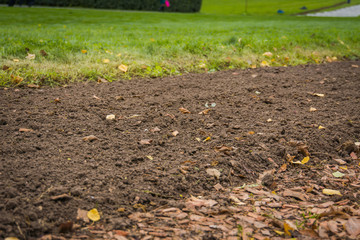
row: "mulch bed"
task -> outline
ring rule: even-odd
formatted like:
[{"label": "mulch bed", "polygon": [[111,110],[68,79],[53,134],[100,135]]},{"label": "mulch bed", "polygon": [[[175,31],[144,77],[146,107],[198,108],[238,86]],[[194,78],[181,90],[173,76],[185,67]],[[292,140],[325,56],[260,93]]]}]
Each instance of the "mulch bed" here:
[{"label": "mulch bed", "polygon": [[[360,235],[360,163],[359,159],[360,125],[360,61],[301,66],[239,70],[153,79],[137,79],[107,83],[100,79],[99,83],[88,82],[53,88],[32,85],[22,88],[0,90],[0,200],[0,238],[15,237],[22,239],[214,239],[277,239],[286,238],[309,239],[358,239]],[[87,212],[95,208],[100,215],[100,220],[93,222]]]}]

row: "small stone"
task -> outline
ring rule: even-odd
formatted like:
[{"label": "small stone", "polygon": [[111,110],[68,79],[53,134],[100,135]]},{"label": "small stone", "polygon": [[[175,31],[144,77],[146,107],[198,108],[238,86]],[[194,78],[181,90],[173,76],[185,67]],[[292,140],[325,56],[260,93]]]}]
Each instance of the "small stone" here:
[{"label": "small stone", "polygon": [[115,120],[116,116],[112,114],[106,116],[106,120],[111,121]]}]

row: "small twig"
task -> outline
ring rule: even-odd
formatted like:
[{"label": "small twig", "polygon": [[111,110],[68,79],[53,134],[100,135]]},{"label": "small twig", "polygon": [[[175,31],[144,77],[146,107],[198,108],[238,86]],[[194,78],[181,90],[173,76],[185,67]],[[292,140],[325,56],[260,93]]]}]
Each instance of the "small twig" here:
[{"label": "small twig", "polygon": [[19,232],[24,239],[27,239],[25,235],[23,233],[18,223],[19,222],[15,222],[19,231]]}]

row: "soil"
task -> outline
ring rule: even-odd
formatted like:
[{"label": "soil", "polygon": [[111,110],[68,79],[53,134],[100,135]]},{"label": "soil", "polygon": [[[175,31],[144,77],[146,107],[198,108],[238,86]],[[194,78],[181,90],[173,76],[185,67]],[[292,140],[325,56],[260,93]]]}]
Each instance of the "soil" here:
[{"label": "soil", "polygon": [[[256,191],[280,192],[285,189],[315,186],[319,193],[316,198],[306,200],[322,202],[329,201],[338,202],[349,200],[358,210],[359,176],[358,145],[353,144],[360,141],[360,74],[359,61],[300,66],[238,70],[152,79],[137,79],[107,83],[84,82],[62,87],[0,89],[0,154],[0,238],[12,236],[22,239],[34,239],[46,235],[50,239],[103,237],[109,231],[118,230],[117,239],[132,239],[181,236],[178,238],[223,239],[225,230],[211,227],[206,231],[189,230],[173,219],[184,213],[189,214],[190,204],[202,199],[213,199],[217,201],[218,215],[234,214],[228,211],[234,205],[226,196],[240,187],[262,181]],[[164,233],[150,229],[161,222],[156,214],[165,209],[176,214],[160,225],[181,230]],[[95,223],[88,223],[78,215],[78,209],[89,211],[94,208],[100,212],[101,220]],[[334,168],[346,174],[344,181],[322,181],[325,175],[321,171]],[[342,195],[328,196],[320,193],[324,187],[342,191]],[[338,168],[335,159],[342,159],[347,165],[346,171]],[[307,164],[291,164],[297,161],[302,161],[308,154],[311,158]],[[239,224],[235,221],[230,229],[236,236]],[[211,216],[210,212],[205,213],[196,208],[199,216]],[[115,120],[106,119],[109,114],[115,114]],[[185,215],[183,220],[196,221],[194,217],[188,219]],[[108,236],[114,237],[114,232]]]}]

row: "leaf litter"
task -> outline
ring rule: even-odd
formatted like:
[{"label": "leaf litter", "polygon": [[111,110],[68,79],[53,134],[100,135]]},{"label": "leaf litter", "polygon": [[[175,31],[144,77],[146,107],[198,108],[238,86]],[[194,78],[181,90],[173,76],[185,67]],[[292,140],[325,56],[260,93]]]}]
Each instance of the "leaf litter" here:
[{"label": "leaf litter", "polygon": [[[43,239],[152,239],[157,238],[202,239],[261,239],[294,238],[298,239],[319,238],[355,239],[359,237],[359,197],[360,193],[358,136],[356,127],[359,121],[358,108],[350,107],[359,95],[359,85],[345,80],[359,70],[348,63],[337,62],[326,65],[308,66],[306,74],[301,67],[288,67],[284,73],[275,68],[257,69],[242,72],[237,75],[219,72],[209,75],[184,76],[177,82],[166,78],[146,84],[143,79],[117,83],[86,85],[64,89],[49,89],[25,88],[18,91],[4,90],[1,95],[4,114],[0,115],[3,163],[4,169],[0,176],[6,187],[2,189],[2,227],[1,238],[28,236]],[[203,110],[202,102],[212,98],[220,106],[206,114],[182,114],[181,107],[185,106],[197,113]],[[262,96],[277,99],[271,105],[248,96],[258,88]],[[309,103],[305,94],[315,88],[327,97],[313,98]],[[101,100],[80,98],[90,92],[101,92]],[[104,121],[105,116],[112,112],[126,116],[113,121]],[[338,80],[319,86],[312,86],[325,77]],[[321,114],[309,112],[310,104],[321,106]],[[328,127],[321,132],[314,127],[314,122]],[[18,132],[22,127],[34,129],[34,133]],[[61,104],[53,104],[54,96],[62,96]],[[90,134],[102,140],[90,144]],[[324,69],[324,76],[317,76],[318,68]],[[191,89],[184,94],[173,94],[173,92],[183,92],[185,87]],[[175,129],[182,133],[175,137],[171,135]],[[315,80],[303,85],[303,78]],[[225,80],[220,92],[216,87]],[[273,79],[275,75],[278,79],[276,88]],[[339,91],[330,91],[334,85]],[[345,72],[334,71],[341,67]],[[121,103],[116,97],[122,94]],[[336,83],[343,79],[341,86]],[[34,106],[34,101],[42,107]],[[163,89],[172,88],[171,92]]]}]

